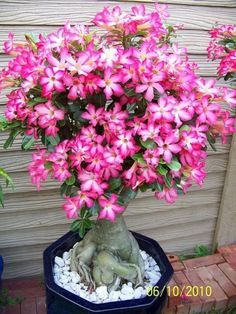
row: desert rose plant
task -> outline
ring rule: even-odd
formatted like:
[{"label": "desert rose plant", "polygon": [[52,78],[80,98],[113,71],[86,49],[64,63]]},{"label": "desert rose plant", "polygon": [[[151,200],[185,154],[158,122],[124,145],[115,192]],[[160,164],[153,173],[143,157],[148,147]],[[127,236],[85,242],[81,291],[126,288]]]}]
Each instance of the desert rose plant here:
[{"label": "desert rose plant", "polygon": [[185,48],[170,43],[171,36],[175,33],[178,27],[165,25],[165,21],[168,16],[165,7],[156,4],[152,12],[147,14],[143,5],[132,7],[130,12],[123,12],[120,7],[105,8],[95,16],[92,23],[104,32],[90,31],[88,27],[79,25],[72,26],[68,23],[49,35],[40,35],[38,39],[28,35],[25,42],[14,42],[12,33],[4,46],[4,52],[13,56],[6,69],[1,72],[0,79],[1,90],[5,87],[15,87],[8,96],[5,115],[11,130],[6,148],[18,134],[23,135],[22,148],[28,149],[40,140],[44,146],[38,145],[29,169],[32,180],[39,190],[41,185],[49,176],[61,182],[61,192],[65,200],[63,205],[67,218],[75,220],[72,225],[73,230],[78,230],[84,238],[73,247],[71,259],[71,269],[78,272],[86,282],[95,285],[107,285],[111,289],[116,289],[124,278],[137,285],[143,282],[144,266],[137,242],[128,230],[124,221],[123,214],[129,202],[140,191],[152,190],[158,200],[163,199],[172,204],[181,192],[185,194],[194,181],[201,186],[206,175],[205,168],[208,142],[214,148],[215,139],[220,136],[224,143],[228,135],[234,132],[234,119],[228,111],[224,111],[220,104],[225,101],[230,105],[235,105],[235,91],[217,87],[215,79],[206,80],[195,73],[196,65],[189,62]]},{"label": "desert rose plant", "polygon": [[[230,83],[235,84],[236,82],[236,25],[225,25],[217,26],[210,31],[211,40],[207,50],[208,50],[208,59],[213,60],[221,59],[218,68],[218,77],[224,77],[224,79],[229,81]],[[235,101],[236,104],[236,98]]]}]

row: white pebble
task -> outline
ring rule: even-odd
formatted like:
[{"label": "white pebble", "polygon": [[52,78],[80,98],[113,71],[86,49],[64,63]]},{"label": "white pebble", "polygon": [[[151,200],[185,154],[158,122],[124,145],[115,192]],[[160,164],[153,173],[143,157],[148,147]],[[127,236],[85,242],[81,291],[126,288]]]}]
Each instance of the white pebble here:
[{"label": "white pebble", "polygon": [[160,277],[157,273],[152,273],[154,272],[147,271],[147,275],[149,276],[150,282],[153,286],[155,284],[159,281]]},{"label": "white pebble", "polygon": [[83,298],[87,299],[87,293],[83,290],[81,290],[79,295],[80,295],[81,298]]},{"label": "white pebble", "polygon": [[143,296],[143,290],[145,290],[141,287],[139,287],[135,289],[134,292],[134,298],[137,299],[141,298],[142,294]]},{"label": "white pebble", "polygon": [[89,300],[92,302],[96,302],[97,300],[96,293],[94,292],[89,295]]},{"label": "white pebble", "polygon": [[80,281],[80,275],[76,272],[72,271],[74,272],[70,272],[70,276],[73,283],[79,283]]},{"label": "white pebble", "polygon": [[103,300],[107,299],[109,295],[107,290],[107,286],[101,286],[97,288],[96,289],[96,293],[99,299]]},{"label": "white pebble", "polygon": [[74,292],[72,288],[68,285],[64,285],[63,288],[73,293]]},{"label": "white pebble", "polygon": [[140,253],[144,261],[146,260],[148,256],[147,255],[145,251],[140,251]]},{"label": "white pebble", "polygon": [[160,267],[157,265],[155,265],[154,269],[156,272],[160,272]]},{"label": "white pebble", "polygon": [[156,262],[153,258],[149,258],[149,265],[152,267],[156,266]]},{"label": "white pebble", "polygon": [[70,255],[69,252],[64,252],[63,255],[63,257],[62,257],[65,262],[67,260],[70,259]]},{"label": "white pebble", "polygon": [[120,291],[111,291],[109,295],[109,301],[114,301],[112,302],[117,301],[118,301],[120,297],[120,293],[121,295]]},{"label": "white pebble", "polygon": [[123,294],[130,295],[131,296],[134,292],[133,288],[128,286],[129,285],[124,284],[122,287],[121,292]]},{"label": "white pebble", "polygon": [[59,266],[59,267],[63,267],[64,265],[64,260],[61,258],[57,256],[55,258],[55,264]]},{"label": "white pebble", "polygon": [[59,281],[63,284],[67,284],[70,280],[71,279],[67,276],[63,275],[61,275]]},{"label": "white pebble", "polygon": [[120,299],[123,301],[132,299],[132,295],[128,295],[121,293],[120,295]]}]

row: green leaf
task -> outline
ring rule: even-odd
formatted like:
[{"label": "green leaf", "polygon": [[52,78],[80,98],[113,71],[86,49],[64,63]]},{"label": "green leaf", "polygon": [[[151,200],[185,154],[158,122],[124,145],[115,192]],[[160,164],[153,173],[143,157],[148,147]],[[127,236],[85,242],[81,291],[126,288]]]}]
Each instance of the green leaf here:
[{"label": "green leaf", "polygon": [[74,174],[72,174],[71,177],[67,178],[65,182],[68,186],[71,186],[75,183],[76,179]]},{"label": "green leaf", "polygon": [[159,182],[154,182],[152,186],[153,186],[153,188],[159,192],[162,192],[163,190],[163,185],[158,183]]},{"label": "green leaf", "polygon": [[136,161],[141,164],[146,164],[145,160],[143,158],[143,154],[142,153],[138,153],[130,157],[135,161]]},{"label": "green leaf", "polygon": [[210,254],[210,250],[209,250],[208,246],[204,245],[196,245],[196,248],[195,246],[194,251],[196,255],[196,257],[200,257],[209,255]]},{"label": "green leaf", "polygon": [[49,143],[54,146],[55,146],[60,142],[60,138],[58,134],[54,137],[52,136],[47,136],[46,138]]},{"label": "green leaf", "polygon": [[20,132],[22,131],[18,129],[14,129],[13,131],[12,129],[8,138],[4,144],[4,149],[6,149],[12,146],[13,143],[18,134],[22,133]]},{"label": "green leaf", "polygon": [[0,184],[0,203],[3,208],[4,206],[4,198],[2,186]]},{"label": "green leaf", "polygon": [[48,161],[44,164],[45,169],[46,169],[50,170],[52,167],[52,162]]},{"label": "green leaf", "polygon": [[150,186],[148,184],[144,183],[140,186],[139,185],[139,190],[142,192],[146,192]]},{"label": "green leaf", "polygon": [[207,132],[207,139],[211,147],[215,152],[216,150],[216,149],[214,145],[216,141],[215,139],[210,132]]},{"label": "green leaf", "polygon": [[72,188],[72,187],[71,185],[67,185],[65,182],[61,185],[60,190],[60,194],[62,197],[66,196],[70,196]]},{"label": "green leaf", "polygon": [[29,99],[28,104],[30,107],[34,106],[38,104],[47,102],[48,100],[47,98],[41,97],[34,97],[36,98]]},{"label": "green leaf", "polygon": [[93,205],[90,209],[89,207],[89,213],[93,216],[95,216],[98,212],[100,208],[99,204],[98,204],[97,200],[95,200]]},{"label": "green leaf", "polygon": [[121,186],[122,182],[121,178],[119,177],[117,178],[111,178],[109,181],[109,190],[113,191],[117,189]]},{"label": "green leaf", "polygon": [[34,35],[30,34],[25,34],[25,38],[26,40],[29,44],[34,52],[37,52],[37,46],[36,44]]},{"label": "green leaf", "polygon": [[133,88],[125,88],[124,93],[125,91],[125,94],[129,97],[133,97],[137,96],[137,94]]},{"label": "green leaf", "polygon": [[182,125],[180,129],[180,131],[187,131],[191,128],[187,125]]},{"label": "green leaf", "polygon": [[27,150],[31,148],[35,143],[36,142],[33,136],[29,136],[25,135],[23,138],[21,147],[23,150]]},{"label": "green leaf", "polygon": [[135,108],[136,110],[137,104],[138,103],[132,103],[134,104],[129,104],[127,105],[127,109],[129,113],[134,113]]},{"label": "green leaf", "polygon": [[136,197],[137,193],[137,191],[132,190],[134,189],[129,188],[125,190],[125,195],[124,198],[123,195],[121,196],[123,197],[125,201],[125,203],[129,203],[129,201],[130,201]]},{"label": "green leaf", "polygon": [[172,179],[170,175],[168,173],[164,178],[164,179],[166,186],[170,188],[172,185]]},{"label": "green leaf", "polygon": [[14,186],[13,182],[11,178],[8,174],[4,169],[0,168],[0,176],[4,178],[6,182],[7,187],[9,184],[10,184],[13,189],[14,187]]},{"label": "green leaf", "polygon": [[169,168],[174,171],[179,171],[181,168],[181,163],[176,159],[178,158],[173,158],[171,162],[172,163],[169,163],[167,164],[168,168]]},{"label": "green leaf", "polygon": [[164,176],[166,176],[167,172],[168,174],[168,169],[166,169],[163,165],[159,164],[157,168],[158,173]]},{"label": "green leaf", "polygon": [[87,230],[91,229],[94,223],[94,221],[90,220],[91,215],[88,211],[87,208],[82,208],[80,212],[80,218],[76,219],[72,224],[71,226],[71,230],[75,232],[79,232],[80,237],[82,237],[83,238]]},{"label": "green leaf", "polygon": [[144,141],[140,139],[140,141],[143,147],[147,149],[153,149],[157,147],[157,144],[153,141],[155,140],[149,139],[145,141]]}]

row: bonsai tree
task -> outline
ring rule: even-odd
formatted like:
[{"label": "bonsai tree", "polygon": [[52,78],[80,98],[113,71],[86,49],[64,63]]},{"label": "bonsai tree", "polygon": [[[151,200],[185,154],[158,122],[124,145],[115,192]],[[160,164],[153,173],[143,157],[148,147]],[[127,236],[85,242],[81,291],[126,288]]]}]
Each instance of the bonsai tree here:
[{"label": "bonsai tree", "polygon": [[166,25],[165,20],[168,16],[165,8],[156,4],[152,12],[147,14],[143,5],[132,7],[130,12],[123,12],[119,6],[112,9],[105,8],[95,16],[92,23],[104,31],[100,33],[81,25],[71,26],[69,23],[48,35],[40,35],[38,39],[27,34],[25,42],[14,42],[12,33],[4,46],[4,51],[14,57],[2,71],[0,77],[0,88],[13,86],[13,90],[7,95],[8,101],[6,105],[5,116],[11,128],[10,136],[5,147],[12,143],[16,135],[22,135],[22,148],[27,149],[41,141],[43,146],[36,145],[37,151],[32,154],[33,160],[28,168],[33,182],[39,191],[41,185],[49,176],[61,182],[61,193],[65,200],[63,207],[68,219],[75,219],[71,229],[78,231],[83,238],[73,247],[71,255],[71,270],[79,272],[85,282],[91,285],[106,285],[111,289],[116,289],[122,280],[126,279],[137,285],[143,282],[144,266],[137,242],[127,229],[123,215],[130,201],[140,192],[152,190],[158,200],[163,199],[172,204],[177,198],[179,194],[186,193],[194,181],[201,186],[206,175],[205,168],[208,142],[213,148],[216,138],[220,136],[224,143],[227,135],[234,132],[234,118],[230,117],[230,113],[222,109],[220,103],[225,101],[230,105],[235,104],[235,92],[227,88],[216,87],[216,80],[200,78],[195,72],[197,66],[188,60],[186,49],[169,42],[179,27]]}]

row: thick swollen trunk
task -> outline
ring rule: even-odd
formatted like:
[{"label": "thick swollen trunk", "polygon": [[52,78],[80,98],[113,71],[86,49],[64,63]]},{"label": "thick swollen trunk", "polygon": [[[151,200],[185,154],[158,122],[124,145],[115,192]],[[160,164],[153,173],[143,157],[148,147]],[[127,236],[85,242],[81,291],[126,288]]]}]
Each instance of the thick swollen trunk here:
[{"label": "thick swollen trunk", "polygon": [[136,286],[143,283],[144,266],[142,258],[140,254],[138,243],[133,236],[128,230],[122,215],[118,215],[114,223],[106,220],[98,220],[94,226],[85,236],[83,240],[75,244],[72,250],[71,261],[71,270],[76,271],[80,274],[85,282],[94,286],[103,285],[107,285],[110,290],[116,290],[124,279],[133,282]]}]

